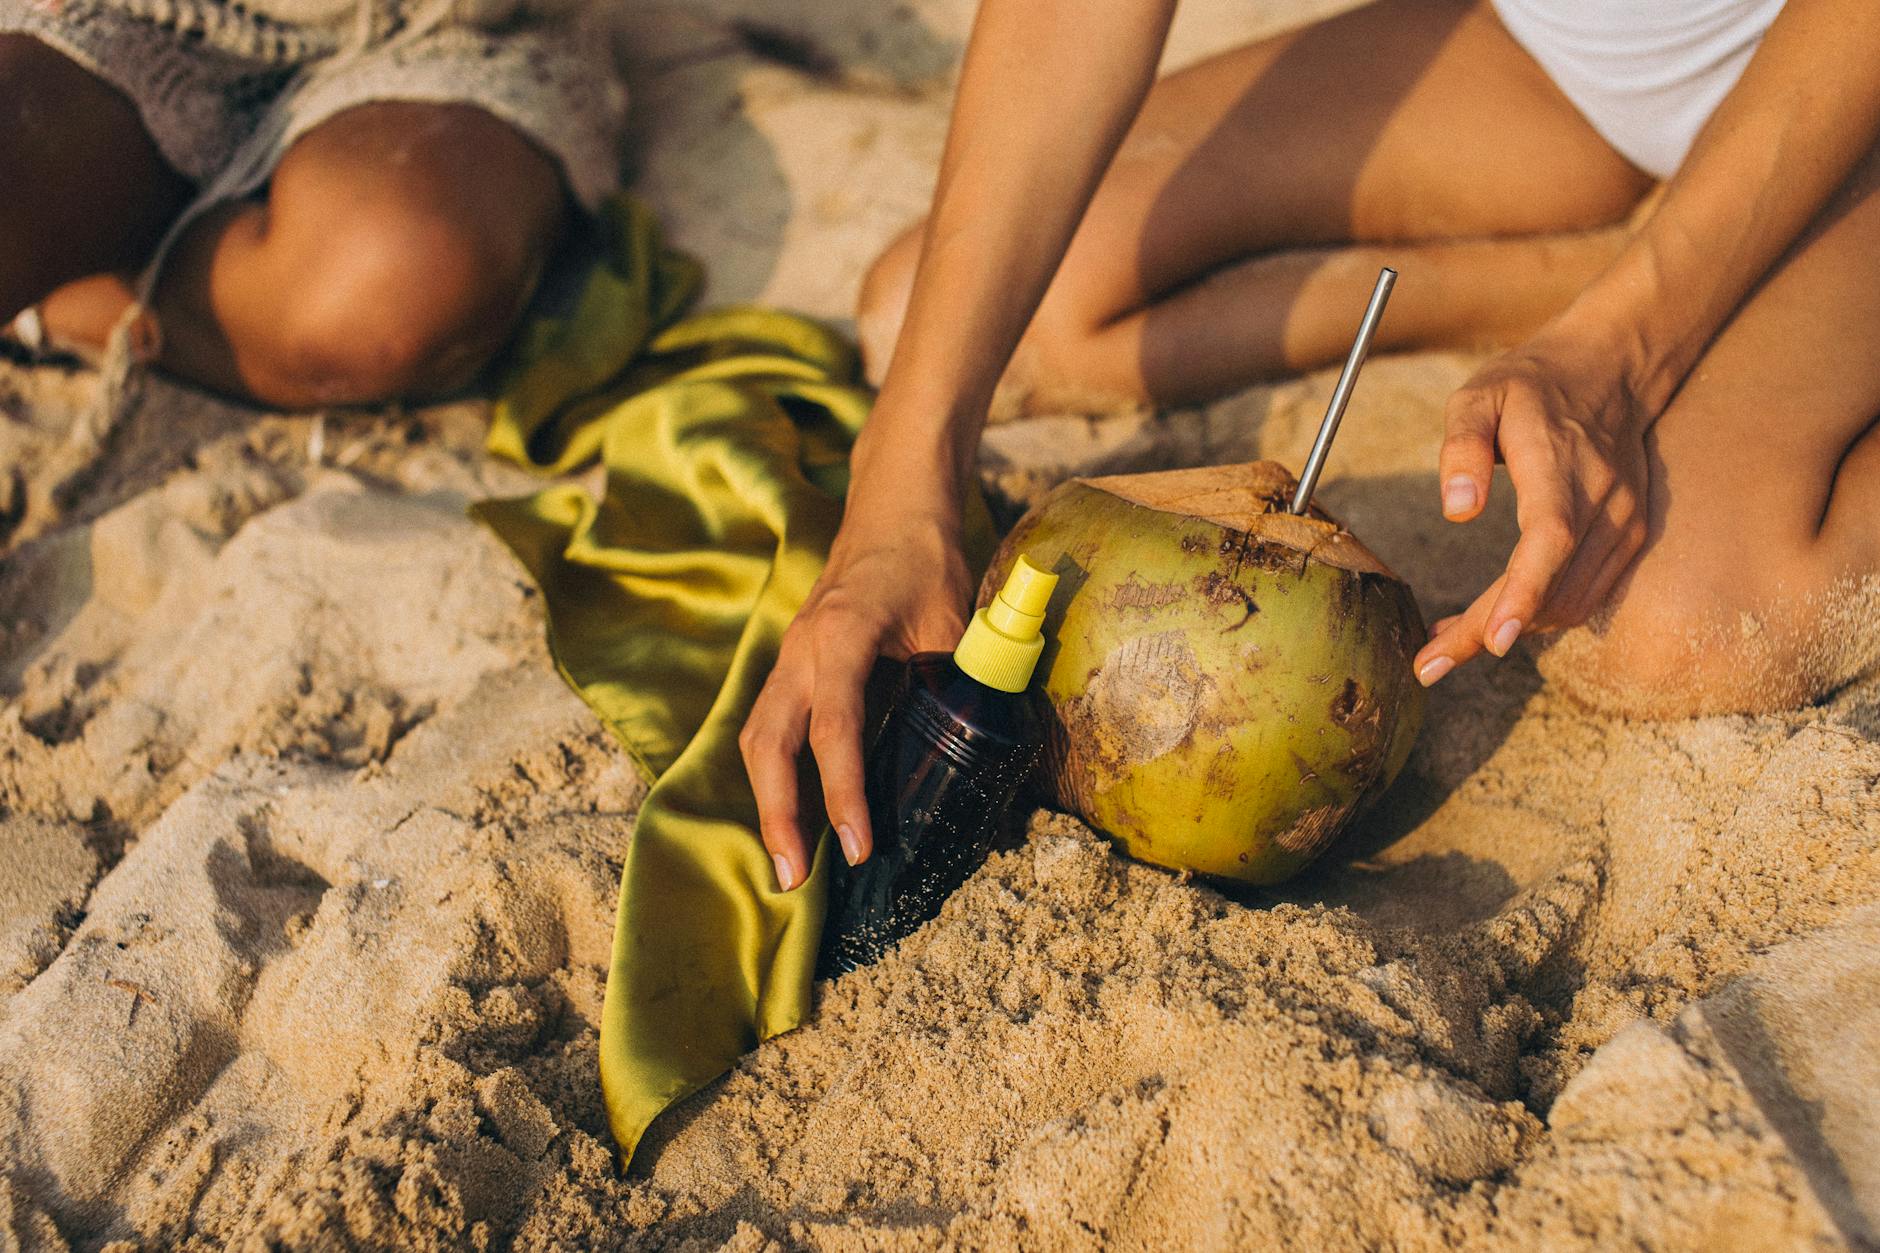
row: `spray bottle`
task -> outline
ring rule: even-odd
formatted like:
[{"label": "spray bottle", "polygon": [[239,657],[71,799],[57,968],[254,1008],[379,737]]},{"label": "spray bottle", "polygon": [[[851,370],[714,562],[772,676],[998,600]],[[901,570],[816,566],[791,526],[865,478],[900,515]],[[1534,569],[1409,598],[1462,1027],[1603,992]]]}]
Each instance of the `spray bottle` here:
[{"label": "spray bottle", "polygon": [[909,659],[902,685],[865,762],[865,780],[874,845],[870,859],[853,868],[836,862],[818,967],[821,976],[839,974],[872,962],[939,912],[944,902],[988,857],[1002,820],[1039,755],[1045,723],[1028,687],[1042,650],[1045,609],[1058,580],[1020,556],[995,600],[977,611],[954,652],[924,652]]}]

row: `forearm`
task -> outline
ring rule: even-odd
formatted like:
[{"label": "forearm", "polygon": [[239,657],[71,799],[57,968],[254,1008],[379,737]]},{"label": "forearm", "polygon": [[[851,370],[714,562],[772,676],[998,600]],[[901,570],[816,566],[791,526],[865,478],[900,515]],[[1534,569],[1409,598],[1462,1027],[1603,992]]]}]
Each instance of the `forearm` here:
[{"label": "forearm", "polygon": [[1612,266],[1569,310],[1566,321],[1618,335],[1619,349],[1645,409],[1654,416],[1662,410],[1709,343],[1756,283],[1814,219],[1880,135],[1880,7],[1869,0],[1788,0],[1739,82],[1714,113],[1649,218]]},{"label": "forearm", "polygon": [[909,307],[875,414],[857,450],[857,476],[899,478],[926,470],[957,483],[967,475],[991,393],[1032,316],[1124,134],[1151,86],[1175,0],[984,0],[974,27]]}]

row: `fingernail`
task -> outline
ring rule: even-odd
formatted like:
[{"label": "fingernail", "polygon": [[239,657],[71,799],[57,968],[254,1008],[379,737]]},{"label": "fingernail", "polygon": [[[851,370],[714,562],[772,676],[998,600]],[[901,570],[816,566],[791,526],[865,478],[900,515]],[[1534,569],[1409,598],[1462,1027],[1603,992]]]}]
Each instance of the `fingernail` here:
[{"label": "fingernail", "polygon": [[1489,649],[1498,656],[1505,656],[1519,637],[1522,625],[1519,619],[1508,619],[1498,628],[1487,642]]},{"label": "fingernail", "polygon": [[787,859],[781,854],[773,854],[772,858],[780,890],[788,892],[796,886],[793,868]]},{"label": "fingernail", "polygon": [[1477,489],[1474,480],[1466,476],[1459,475],[1450,477],[1444,487],[1442,500],[1445,516],[1458,517],[1467,514],[1475,508],[1478,498]]},{"label": "fingernail", "polygon": [[1439,655],[1426,662],[1417,672],[1417,677],[1422,686],[1429,687],[1442,678],[1454,668],[1454,659],[1448,656]]},{"label": "fingernail", "polygon": [[847,824],[840,824],[836,830],[838,839],[846,860],[850,866],[858,865],[862,859],[862,852],[859,839],[852,827]]}]

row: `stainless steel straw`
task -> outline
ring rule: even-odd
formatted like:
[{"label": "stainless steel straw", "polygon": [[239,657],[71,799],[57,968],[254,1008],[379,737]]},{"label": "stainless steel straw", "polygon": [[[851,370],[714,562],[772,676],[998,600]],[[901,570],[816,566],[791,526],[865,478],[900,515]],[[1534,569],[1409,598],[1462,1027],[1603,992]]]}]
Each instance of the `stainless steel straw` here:
[{"label": "stainless steel straw", "polygon": [[1392,289],[1397,278],[1397,272],[1387,267],[1381,270],[1352,347],[1339,377],[1291,503],[1290,512],[1296,515],[1305,513],[1352,392],[1359,372],[1367,356]]}]

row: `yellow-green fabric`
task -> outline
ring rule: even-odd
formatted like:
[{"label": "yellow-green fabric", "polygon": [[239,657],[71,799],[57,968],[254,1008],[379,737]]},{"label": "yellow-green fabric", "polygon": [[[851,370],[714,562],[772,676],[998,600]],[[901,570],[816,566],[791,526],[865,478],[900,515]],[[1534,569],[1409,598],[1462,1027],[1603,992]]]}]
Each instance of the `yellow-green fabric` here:
[{"label": "yellow-green fabric", "polygon": [[[601,1079],[613,1133],[627,1160],[657,1113],[718,1075],[761,1040],[795,1027],[806,1015],[826,892],[826,834],[806,886],[781,894],[757,831],[756,808],[736,741],[787,627],[821,570],[840,518],[849,446],[871,403],[848,344],[815,322],[782,312],[744,308],[679,318],[699,285],[696,265],[664,247],[649,213],[624,197],[607,206],[610,247],[567,320],[532,326],[494,408],[489,451],[547,472],[567,473],[598,458],[606,478],[598,501],[581,485],[555,485],[529,498],[479,503],[474,512],[519,556],[544,593],[551,650],[562,673],[630,752],[651,782],[625,860],[600,1040]],[[806,775],[805,825],[815,813],[816,784]]]}]

